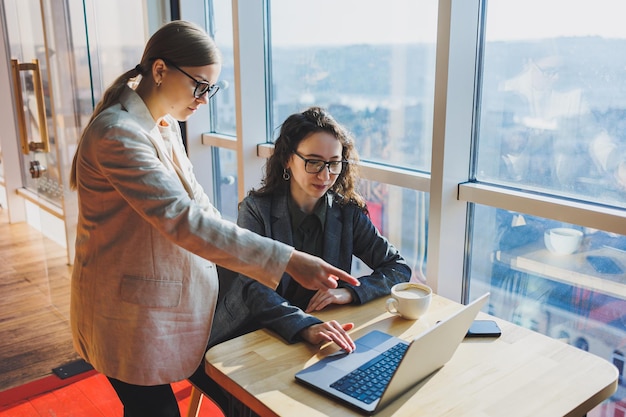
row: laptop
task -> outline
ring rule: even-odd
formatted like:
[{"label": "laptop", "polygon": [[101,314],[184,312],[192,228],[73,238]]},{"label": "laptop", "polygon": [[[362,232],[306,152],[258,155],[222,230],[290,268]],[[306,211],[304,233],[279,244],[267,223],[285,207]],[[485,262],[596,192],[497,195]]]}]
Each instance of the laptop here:
[{"label": "laptop", "polygon": [[[296,373],[295,380],[308,387],[326,394],[366,414],[373,414],[416,385],[447,363],[463,340],[470,326],[487,300],[490,293],[486,293],[453,315],[414,338],[411,343],[377,330],[371,331],[355,341],[357,348],[351,353],[339,351]],[[369,388],[359,388],[358,378],[364,379],[363,384]],[[387,361],[396,362],[390,366]],[[385,369],[390,369],[386,376]]]}]

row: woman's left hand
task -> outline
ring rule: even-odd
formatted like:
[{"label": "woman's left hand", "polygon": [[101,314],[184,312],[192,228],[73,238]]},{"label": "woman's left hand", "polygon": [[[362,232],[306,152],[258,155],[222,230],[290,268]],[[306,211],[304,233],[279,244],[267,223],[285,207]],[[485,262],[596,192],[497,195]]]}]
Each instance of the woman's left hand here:
[{"label": "woman's left hand", "polygon": [[307,314],[308,313],[321,310],[331,304],[347,304],[352,302],[353,300],[352,292],[345,288],[335,288],[337,289],[319,290],[317,291],[310,301],[306,309]]}]

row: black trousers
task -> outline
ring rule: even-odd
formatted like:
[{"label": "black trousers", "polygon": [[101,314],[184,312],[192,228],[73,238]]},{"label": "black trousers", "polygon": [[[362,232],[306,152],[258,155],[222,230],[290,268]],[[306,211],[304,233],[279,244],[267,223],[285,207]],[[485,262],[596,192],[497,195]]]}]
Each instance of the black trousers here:
[{"label": "black trousers", "polygon": [[[117,394],[124,407],[124,417],[180,417],[180,413],[177,401],[170,384],[151,386],[144,386],[129,384],[113,378],[107,377]],[[209,396],[222,410],[228,410],[232,408],[231,399],[218,384],[208,377],[201,366],[188,380],[198,387],[204,394]]]},{"label": "black trousers", "polygon": [[107,377],[116,392],[122,403],[124,408],[124,417],[180,417],[180,412],[178,406],[177,400],[170,385],[169,384],[153,386],[141,386],[126,383],[113,378]]}]

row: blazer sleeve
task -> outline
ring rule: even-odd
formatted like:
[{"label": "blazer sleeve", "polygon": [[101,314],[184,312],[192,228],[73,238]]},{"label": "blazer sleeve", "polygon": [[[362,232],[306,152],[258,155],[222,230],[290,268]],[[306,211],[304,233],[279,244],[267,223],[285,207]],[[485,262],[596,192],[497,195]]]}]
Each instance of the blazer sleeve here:
[{"label": "blazer sleeve", "polygon": [[306,328],[314,324],[323,323],[320,319],[306,313],[298,307],[294,306],[274,290],[255,281],[240,275],[239,279],[243,278],[247,280],[243,293],[245,302],[248,307],[253,318],[260,326],[273,330],[289,343],[293,343],[300,340],[299,333]]},{"label": "blazer sleeve", "polygon": [[220,291],[209,343],[209,347],[261,327],[265,327],[274,331],[288,342],[293,343],[300,340],[298,336],[301,330],[314,324],[323,322],[311,315],[305,313],[300,309],[291,305],[276,292],[252,279],[223,268],[219,268]]},{"label": "blazer sleeve", "polygon": [[215,211],[207,209],[207,200],[199,187],[194,190],[203,195],[200,204],[190,197],[175,172],[167,169],[159,158],[153,144],[149,139],[151,133],[143,129],[132,116],[125,116],[125,111],[108,110],[99,116],[97,126],[91,125],[81,144],[82,151],[77,160],[79,167],[79,193],[93,195],[92,200],[83,199],[85,221],[97,224],[112,224],[121,230],[126,226],[122,222],[130,216],[119,215],[121,210],[131,210],[173,242],[191,252],[215,263],[257,279],[270,286],[276,287],[294,249],[284,244],[261,237],[220,218]]},{"label": "blazer sleeve", "polygon": [[355,296],[354,304],[363,304],[379,297],[389,294],[392,286],[398,283],[409,281],[411,277],[411,269],[399,252],[377,229],[366,214],[355,206],[351,206],[352,228],[344,228],[344,233],[352,233],[352,236],[344,236],[344,239],[351,239],[353,246],[353,254],[364,262],[373,271],[370,275],[359,277],[361,285],[357,287],[339,283],[340,286],[350,288]]}]

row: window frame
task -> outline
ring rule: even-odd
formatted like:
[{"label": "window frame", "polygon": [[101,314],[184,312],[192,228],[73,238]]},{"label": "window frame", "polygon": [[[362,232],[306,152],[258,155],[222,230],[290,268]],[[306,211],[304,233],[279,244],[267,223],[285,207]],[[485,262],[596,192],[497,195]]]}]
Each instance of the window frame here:
[{"label": "window frame", "polygon": [[[480,66],[481,27],[486,5],[486,0],[440,0],[438,18],[431,173],[420,173],[396,167],[363,162],[361,171],[363,178],[430,193],[427,282],[438,294],[459,302],[467,302],[467,267],[472,250],[467,232],[473,204],[480,204],[600,229],[626,235],[626,210],[598,205],[588,201],[578,201],[472,181],[472,142],[475,135],[477,76]],[[237,152],[240,201],[250,188],[259,186],[265,159],[271,151],[269,124],[271,108],[267,90],[267,44],[266,33],[268,0],[257,2],[232,0],[234,40],[237,136],[233,138],[205,132],[207,116],[197,116],[187,123],[188,138],[201,138],[190,142],[190,156],[205,189],[212,190],[213,178],[209,170],[197,170],[206,165],[206,151],[214,147],[223,147]],[[207,12],[198,13],[198,0],[181,0],[181,17],[192,20]]]}]

